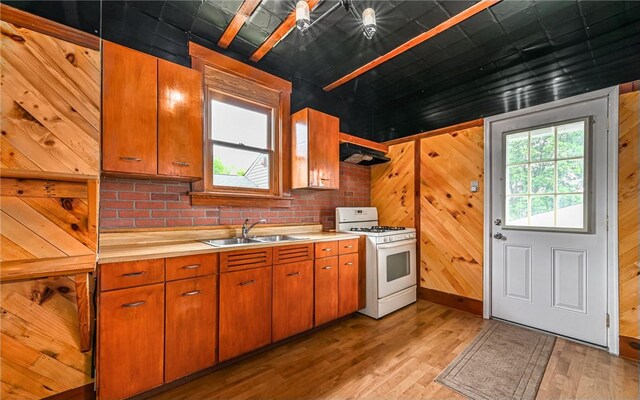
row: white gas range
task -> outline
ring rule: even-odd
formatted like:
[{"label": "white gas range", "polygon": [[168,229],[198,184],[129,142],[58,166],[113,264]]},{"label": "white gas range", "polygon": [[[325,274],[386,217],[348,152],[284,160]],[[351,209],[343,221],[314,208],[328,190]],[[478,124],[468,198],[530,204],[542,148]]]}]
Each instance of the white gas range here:
[{"label": "white gas range", "polygon": [[416,301],[417,297],[416,266],[416,232],[413,228],[378,226],[378,216],[377,209],[373,207],[356,208],[338,207],[336,211],[336,230],[346,232],[356,232],[367,236],[366,253],[366,307],[358,311],[373,318],[379,318]]}]

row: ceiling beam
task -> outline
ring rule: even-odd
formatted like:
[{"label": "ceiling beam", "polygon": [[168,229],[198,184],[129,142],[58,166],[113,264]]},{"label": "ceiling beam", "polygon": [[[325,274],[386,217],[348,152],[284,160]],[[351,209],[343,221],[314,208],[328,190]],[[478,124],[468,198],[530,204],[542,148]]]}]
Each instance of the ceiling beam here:
[{"label": "ceiling beam", "polygon": [[[283,39],[295,28],[296,18],[295,8],[287,17],[262,44],[254,53],[250,58],[251,61],[256,62],[260,60],[274,47]],[[311,11],[323,0],[306,0]]]},{"label": "ceiling beam", "polygon": [[330,91],[371,70],[383,63],[405,52],[444,31],[454,26],[480,12],[500,2],[502,0],[482,0],[431,29],[413,38],[385,54],[375,59],[323,88],[326,91]]},{"label": "ceiling beam", "polygon": [[226,49],[233,40],[246,21],[253,13],[257,7],[261,2],[261,0],[244,0],[244,1],[231,21],[220,39],[218,43],[218,46]]}]

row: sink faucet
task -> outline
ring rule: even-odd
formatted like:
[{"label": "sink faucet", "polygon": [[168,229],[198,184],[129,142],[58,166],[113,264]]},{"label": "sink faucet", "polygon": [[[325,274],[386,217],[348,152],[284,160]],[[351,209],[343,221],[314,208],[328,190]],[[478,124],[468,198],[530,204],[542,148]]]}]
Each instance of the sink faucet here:
[{"label": "sink faucet", "polygon": [[268,221],[265,219],[261,219],[247,227],[248,222],[249,224],[249,218],[245,219],[244,223],[242,227],[242,237],[246,239],[248,236],[249,232],[253,227],[259,223],[265,223]]}]

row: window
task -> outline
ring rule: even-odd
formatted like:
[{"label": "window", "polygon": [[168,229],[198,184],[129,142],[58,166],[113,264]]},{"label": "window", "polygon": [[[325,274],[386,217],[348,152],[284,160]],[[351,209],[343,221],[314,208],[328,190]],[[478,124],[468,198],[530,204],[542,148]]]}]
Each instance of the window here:
[{"label": "window", "polygon": [[504,202],[505,228],[574,231],[587,231],[588,223],[588,142],[589,118],[505,134]]},{"label": "window", "polygon": [[207,167],[212,169],[213,178],[212,183],[214,187],[218,187],[267,191],[271,190],[273,157],[272,118],[272,110],[235,99],[231,99],[222,95],[211,93],[210,98],[210,118],[209,137],[213,162]]}]

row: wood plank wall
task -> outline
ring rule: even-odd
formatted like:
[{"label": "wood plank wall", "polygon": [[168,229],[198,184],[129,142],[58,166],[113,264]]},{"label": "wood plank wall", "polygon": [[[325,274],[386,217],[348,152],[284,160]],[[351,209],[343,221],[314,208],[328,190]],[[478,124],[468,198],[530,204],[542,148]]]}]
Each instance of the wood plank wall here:
[{"label": "wood plank wall", "polygon": [[[100,161],[100,97],[101,69],[100,52],[14,25],[7,18],[19,17],[37,27],[46,27],[46,21],[22,12],[3,13],[1,45],[0,146],[1,189],[0,205],[0,308],[1,353],[0,358],[0,397],[10,399],[36,399],[58,394],[91,383],[91,286],[88,272],[95,268],[96,255]],[[65,37],[65,27],[56,33]],[[75,38],[86,34],[74,32]]]},{"label": "wood plank wall", "polygon": [[470,188],[471,179],[483,183],[483,127],[475,127],[423,139],[420,142],[420,255],[420,287],[482,301],[483,263],[483,191],[481,185],[479,192],[471,193]]},{"label": "wood plank wall", "polygon": [[415,227],[414,207],[415,199],[415,159],[414,155],[415,144],[413,141],[391,146],[387,154],[392,162],[371,166],[371,204],[378,209],[380,225]]},{"label": "wood plank wall", "polygon": [[639,303],[640,271],[639,253],[640,249],[640,216],[639,209],[640,201],[639,186],[640,160],[640,92],[636,91],[620,95],[619,116],[619,169],[618,173],[619,193],[618,203],[619,211],[619,270],[620,292],[620,336],[626,338],[621,338],[621,354],[638,359],[639,351],[628,346],[631,338],[638,344],[640,337]]}]

